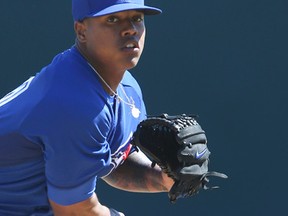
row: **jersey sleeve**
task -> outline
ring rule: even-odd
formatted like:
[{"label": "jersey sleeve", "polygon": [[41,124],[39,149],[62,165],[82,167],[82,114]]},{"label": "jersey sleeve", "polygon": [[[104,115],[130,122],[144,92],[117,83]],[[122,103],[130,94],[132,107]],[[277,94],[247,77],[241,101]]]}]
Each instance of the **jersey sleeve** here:
[{"label": "jersey sleeve", "polygon": [[95,189],[96,185],[97,177],[105,174],[110,164],[111,152],[104,133],[103,132],[108,131],[109,126],[109,122],[103,120],[103,118],[96,118],[90,126],[82,127],[78,127],[72,123],[68,126],[63,131],[52,136],[46,141],[48,148],[45,155],[46,161],[46,173],[49,198],[60,204],[65,205],[85,200],[91,196]]},{"label": "jersey sleeve", "polygon": [[[50,106],[49,111],[45,113],[39,113],[35,109],[32,116],[26,124],[35,124],[33,125],[26,125],[25,128],[34,128],[31,134],[28,129],[25,134],[33,140],[33,133],[42,134],[40,138],[44,149],[45,165],[45,173],[47,182],[48,198],[61,205],[68,205],[85,200],[91,196],[95,190],[97,178],[105,175],[108,171],[111,160],[111,151],[106,138],[111,126],[110,118],[104,108],[100,111],[84,111],[80,112],[77,107],[83,106],[75,104],[73,109],[64,109],[67,105],[62,106],[59,100],[59,106]],[[38,131],[34,130],[38,127]]]}]

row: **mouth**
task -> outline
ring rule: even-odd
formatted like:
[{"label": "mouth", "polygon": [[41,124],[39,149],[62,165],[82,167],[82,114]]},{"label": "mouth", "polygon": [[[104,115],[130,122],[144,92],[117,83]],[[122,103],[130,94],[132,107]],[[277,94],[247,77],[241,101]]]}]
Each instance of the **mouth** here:
[{"label": "mouth", "polygon": [[139,45],[137,41],[130,41],[126,43],[123,48],[125,50],[138,50],[139,49]]},{"label": "mouth", "polygon": [[136,48],[136,45],[132,43],[130,43],[126,45],[125,48]]}]

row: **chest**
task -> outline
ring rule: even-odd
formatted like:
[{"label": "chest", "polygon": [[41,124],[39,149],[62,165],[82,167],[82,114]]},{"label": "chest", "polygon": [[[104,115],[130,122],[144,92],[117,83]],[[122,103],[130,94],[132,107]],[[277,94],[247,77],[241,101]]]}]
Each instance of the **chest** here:
[{"label": "chest", "polygon": [[137,126],[141,120],[141,107],[142,103],[138,96],[131,90],[121,91],[113,100],[110,104],[111,108],[113,111],[113,119],[111,123],[112,127],[111,126],[107,140],[110,145],[111,153],[115,154],[122,149],[126,149],[128,144],[129,144],[132,137],[134,131],[136,130]]}]

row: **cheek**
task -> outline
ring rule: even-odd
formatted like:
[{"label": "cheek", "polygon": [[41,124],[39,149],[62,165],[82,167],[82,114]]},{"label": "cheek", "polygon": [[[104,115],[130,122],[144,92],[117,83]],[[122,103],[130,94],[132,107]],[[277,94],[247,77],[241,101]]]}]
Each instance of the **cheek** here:
[{"label": "cheek", "polygon": [[90,38],[89,42],[87,43],[88,47],[88,49],[93,50],[95,51],[93,52],[102,52],[107,50],[107,48],[108,50],[110,45],[111,47],[111,39],[106,35],[107,36],[100,34],[96,34],[98,35],[92,35]]},{"label": "cheek", "polygon": [[144,30],[139,40],[140,48],[141,46],[143,50],[145,43],[146,31]]},{"label": "cheek", "polygon": [[[106,31],[105,30],[102,26],[94,25],[96,26],[92,26],[89,32],[87,32],[87,40],[90,46],[95,47],[93,48],[98,48],[98,49],[106,46],[109,44],[109,40],[111,43],[111,40],[112,34]],[[100,29],[101,27],[101,31]]]}]

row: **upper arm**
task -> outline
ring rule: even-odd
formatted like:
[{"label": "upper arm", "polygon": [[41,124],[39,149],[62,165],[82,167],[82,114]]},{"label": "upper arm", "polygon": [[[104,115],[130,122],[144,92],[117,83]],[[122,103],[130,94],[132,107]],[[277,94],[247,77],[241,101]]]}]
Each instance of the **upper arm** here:
[{"label": "upper arm", "polygon": [[[97,178],[110,170],[110,149],[106,139],[106,134],[103,134],[106,130],[102,128],[109,127],[102,122],[94,124],[93,119],[89,120],[80,120],[76,122],[75,117],[66,116],[66,113],[62,113],[62,118],[63,122],[59,122],[57,126],[57,130],[49,130],[44,141],[45,145],[45,172],[47,180],[48,197],[55,202],[62,205],[70,205],[88,199],[94,192],[97,182]],[[100,122],[101,117],[96,119]],[[102,130],[98,129],[101,125]]]}]

